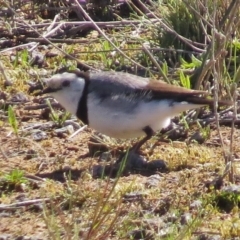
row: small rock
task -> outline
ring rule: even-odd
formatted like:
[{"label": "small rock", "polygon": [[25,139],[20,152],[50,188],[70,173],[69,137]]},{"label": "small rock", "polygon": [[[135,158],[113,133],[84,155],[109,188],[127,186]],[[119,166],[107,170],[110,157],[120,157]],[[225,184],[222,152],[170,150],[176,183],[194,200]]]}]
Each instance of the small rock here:
[{"label": "small rock", "polygon": [[133,151],[129,151],[128,153],[123,156],[118,164],[120,165],[125,162],[125,171],[130,171],[138,169],[146,168],[147,163],[146,159],[142,156],[138,154]]},{"label": "small rock", "polygon": [[44,132],[40,130],[35,131],[33,134],[32,132],[32,136],[33,140],[38,141],[39,141],[43,140],[47,138],[47,134]]},{"label": "small rock", "polygon": [[167,163],[163,160],[151,160],[153,161],[149,161],[147,164],[147,168],[153,171],[166,171],[167,169]]},{"label": "small rock", "polygon": [[93,157],[97,157],[98,156],[103,152],[105,152],[109,150],[107,145],[96,141],[97,140],[91,139],[90,140],[88,143],[89,155]]},{"label": "small rock", "polygon": [[45,55],[47,57],[45,58],[50,58],[55,57],[59,55],[59,52],[55,50],[49,50],[51,51],[47,51]]},{"label": "small rock", "polygon": [[148,235],[147,231],[143,229],[136,229],[138,230],[133,230],[128,233],[127,236],[128,234],[128,239],[138,240],[143,239],[154,239],[149,235]]},{"label": "small rock", "polygon": [[34,204],[29,207],[30,210],[37,213],[40,212],[42,212],[44,208],[42,203],[37,203],[39,204]]},{"label": "small rock", "polygon": [[24,159],[27,160],[29,160],[35,157],[37,157],[37,151],[33,149],[28,149],[26,155]]},{"label": "small rock", "polygon": [[101,177],[104,173],[105,167],[101,165],[94,165],[92,168],[92,177],[94,178]]},{"label": "small rock", "polygon": [[101,153],[101,155],[99,157],[99,162],[107,162],[111,160],[112,156],[111,152],[105,152]]},{"label": "small rock", "polygon": [[78,151],[79,149],[79,147],[75,145],[70,145],[66,147],[67,150],[72,151]]},{"label": "small rock", "polygon": [[3,82],[3,86],[6,88],[7,87],[9,87],[13,85],[13,82],[8,79]]},{"label": "small rock", "polygon": [[20,92],[16,94],[10,99],[10,101],[15,102],[19,102],[23,103],[28,101],[28,98],[24,93]]},{"label": "small rock", "polygon": [[233,185],[235,184],[228,186],[222,188],[222,192],[223,191],[230,193],[240,194],[240,186],[238,185]]},{"label": "small rock", "polygon": [[161,177],[157,174],[153,175],[151,175],[151,176],[147,178],[147,180],[145,184],[145,186],[149,188],[153,187],[157,187],[162,178],[163,177]]},{"label": "small rock", "polygon": [[[9,213],[5,212],[1,212],[0,214],[0,218],[4,218],[4,217],[8,218],[12,215],[8,212]],[[0,236],[0,240],[1,240],[1,234]],[[1,207],[1,203],[0,205]]]},{"label": "small rock", "polygon": [[157,230],[161,229],[166,228],[166,224],[167,225],[163,220],[161,217],[153,217],[155,218],[151,218],[143,219],[143,221],[147,226],[151,226],[151,229],[155,229]]},{"label": "small rock", "polygon": [[18,195],[14,198],[20,202],[25,201],[27,200],[26,195],[23,193],[22,193]]},{"label": "small rock", "polygon": [[158,231],[157,236],[161,237],[160,238],[160,239],[165,238],[169,236],[175,231],[174,227],[167,227],[165,228],[164,228]]},{"label": "small rock", "polygon": [[198,240],[220,240],[223,238],[219,235],[211,235],[204,233],[200,235],[199,235],[197,239]]},{"label": "small rock", "polygon": [[32,58],[30,60],[30,65],[32,66],[37,65],[38,67],[42,67],[43,64],[45,59],[44,55],[40,52],[35,50],[35,51],[32,52]]},{"label": "small rock", "polygon": [[0,92],[0,100],[7,100],[7,94],[5,92],[1,91]]},{"label": "small rock", "polygon": [[183,139],[187,138],[188,134],[188,130],[186,130],[184,126],[180,127],[178,125],[178,127],[171,129],[171,130],[168,134],[168,139],[172,140],[173,141],[183,138]]},{"label": "small rock", "polygon": [[130,192],[132,193],[125,194],[123,197],[123,201],[126,202],[131,202],[136,201],[143,200],[143,199],[146,195],[145,193],[139,192]]},{"label": "small rock", "polygon": [[201,144],[205,142],[206,138],[203,134],[202,132],[198,131],[196,132],[190,137],[189,142],[189,143],[193,142],[197,142],[197,143]]},{"label": "small rock", "polygon": [[68,133],[66,134],[71,134],[75,131],[74,130],[72,125],[68,125],[65,127],[59,128],[54,130],[54,131],[57,135],[59,134]]},{"label": "small rock", "polygon": [[185,225],[189,223],[192,219],[192,217],[190,213],[185,213],[181,215],[181,218],[180,223],[183,225]]},{"label": "small rock", "polygon": [[190,209],[199,209],[202,205],[202,201],[198,200],[196,200],[190,204]]},{"label": "small rock", "polygon": [[56,156],[56,152],[50,152],[49,155],[49,157],[55,157]]},{"label": "small rock", "polygon": [[23,236],[19,236],[14,239],[16,240],[25,240],[25,237]]},{"label": "small rock", "polygon": [[71,119],[70,120],[66,120],[63,125],[65,127],[70,125],[75,129],[73,130],[77,130],[81,128],[80,124],[78,122],[77,123],[75,119],[75,121]]},{"label": "small rock", "polygon": [[218,177],[214,179],[211,181],[206,181],[205,183],[206,189],[207,187],[209,191],[214,190],[212,189],[216,190],[220,190],[222,187],[224,183],[224,179],[220,176],[221,177]]},{"label": "small rock", "polygon": [[14,239],[12,235],[8,234],[0,234],[0,240],[9,240]]},{"label": "small rock", "polygon": [[178,218],[175,213],[173,213],[169,214],[166,218],[166,221],[171,223],[175,223],[178,219]]}]

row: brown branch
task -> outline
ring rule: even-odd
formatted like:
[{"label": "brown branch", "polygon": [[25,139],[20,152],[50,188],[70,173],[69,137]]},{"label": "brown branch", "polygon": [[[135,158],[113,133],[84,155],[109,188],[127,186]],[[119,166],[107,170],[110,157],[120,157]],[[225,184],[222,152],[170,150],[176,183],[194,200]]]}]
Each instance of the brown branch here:
[{"label": "brown branch", "polygon": [[26,200],[28,201],[19,202],[11,204],[1,204],[0,207],[0,211],[6,210],[10,210],[15,209],[21,207],[29,206],[40,203],[45,203],[50,202],[51,199],[49,198],[42,198],[42,199]]}]

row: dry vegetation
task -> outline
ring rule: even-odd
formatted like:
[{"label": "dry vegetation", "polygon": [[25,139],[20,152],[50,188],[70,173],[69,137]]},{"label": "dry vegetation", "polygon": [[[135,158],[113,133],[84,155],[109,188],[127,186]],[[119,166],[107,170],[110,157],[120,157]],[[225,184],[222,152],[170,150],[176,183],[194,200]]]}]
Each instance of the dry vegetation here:
[{"label": "dry vegetation", "polygon": [[240,76],[239,58],[240,48],[240,2],[227,0],[206,1],[202,0],[152,1],[25,1],[0,1],[0,197],[0,239],[131,239],[194,239],[199,240],[222,239],[240,239],[240,222],[239,218],[240,194],[240,150],[238,105],[226,109],[222,108],[204,109],[198,112],[192,111],[174,119],[172,125],[146,144],[142,152],[143,157],[135,156],[122,163],[116,162],[122,152],[128,149],[134,141],[122,141],[105,137],[84,126],[75,118],[66,113],[54,100],[34,96],[33,92],[41,83],[42,79],[50,76],[60,68],[79,68],[84,71],[97,69],[106,70],[127,71],[138,75],[155,77],[171,83],[193,88],[210,90],[215,99],[231,99],[238,100],[238,88]]}]

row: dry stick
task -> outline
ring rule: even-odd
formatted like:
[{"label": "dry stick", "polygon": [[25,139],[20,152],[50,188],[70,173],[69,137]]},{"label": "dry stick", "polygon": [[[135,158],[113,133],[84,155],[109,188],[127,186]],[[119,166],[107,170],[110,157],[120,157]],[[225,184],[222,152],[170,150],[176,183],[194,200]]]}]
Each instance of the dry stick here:
[{"label": "dry stick", "polygon": [[[138,20],[125,20],[121,21],[103,22],[95,22],[96,25],[100,27],[105,28],[128,26],[136,25],[144,23],[149,23],[149,20],[151,23],[155,23],[159,21],[155,19],[148,20],[144,20],[144,19],[140,21]],[[61,24],[65,25],[66,26],[73,27],[77,25],[78,26],[89,27],[94,26],[92,22],[90,21],[75,21],[71,22],[56,22],[52,25],[54,26]],[[36,28],[40,28],[48,26],[53,24],[51,23],[41,23],[39,24],[35,24],[31,25],[31,27]],[[19,23],[19,22],[15,24],[26,27],[25,24]],[[18,29],[17,27],[16,31]],[[27,27],[29,27],[28,25]]]},{"label": "dry stick", "polygon": [[196,51],[202,53],[206,51],[204,50],[199,48],[193,45],[193,44],[201,46],[203,46],[203,44],[195,42],[192,41],[180,35],[174,30],[172,29],[159,18],[150,10],[140,1],[139,0],[135,0],[137,1],[139,5],[141,5],[144,9],[146,11],[157,19],[165,29],[181,40],[187,45],[189,46]]},{"label": "dry stick", "polygon": [[141,67],[139,68],[146,70],[150,70],[148,69],[135,61],[129,57],[120,49],[114,44],[111,40],[98,26],[87,13],[79,3],[77,0],[74,0],[75,3],[78,7],[86,19],[87,19],[92,22],[92,23],[95,28],[109,43],[123,56],[136,66]]},{"label": "dry stick", "polygon": [[[74,60],[80,65],[84,68],[93,70],[97,70],[96,69],[90,66],[79,61],[78,59],[67,53],[58,47],[46,38],[43,36],[35,29],[25,21],[21,21],[36,33],[40,36],[42,36],[46,41],[48,43],[58,50],[59,51],[69,58],[69,59]],[[16,16],[18,14],[12,9],[8,3],[5,3],[9,9],[10,8],[13,11]]]},{"label": "dry stick", "polygon": [[[212,44],[211,43],[212,49],[212,60],[215,64],[213,65],[214,85],[214,111],[216,122],[217,129],[220,140],[221,145],[225,161],[225,169],[222,178],[229,172],[229,169],[232,169],[232,151],[231,146],[232,148],[232,144],[231,142],[229,151],[226,151],[224,145],[225,147],[220,129],[219,119],[219,115],[217,111],[218,103],[218,93],[219,85],[218,80],[220,80],[220,77],[218,72],[217,74],[216,65],[216,60],[214,54],[216,40],[219,44],[219,38],[216,38],[216,34],[217,32],[215,22],[216,13],[217,9],[216,5],[216,1],[214,1],[213,23],[213,27]],[[231,137],[231,141],[233,141],[234,129],[234,119],[232,120]],[[223,46],[224,43],[223,43],[219,46]],[[230,179],[229,179],[230,181],[232,180]]]},{"label": "dry stick", "polygon": [[[55,28],[53,30],[54,24],[57,20],[59,18],[60,14],[57,14],[54,18],[52,23],[51,24],[47,29],[47,32],[44,34],[43,35],[44,38],[48,37],[55,33],[62,25],[61,24]],[[37,43],[30,49],[29,50],[31,53],[39,44],[40,43]]]},{"label": "dry stick", "polygon": [[69,141],[71,139],[81,132],[88,127],[86,126],[88,125],[84,125],[84,126],[75,131],[73,134],[68,137]]},{"label": "dry stick", "polygon": [[184,4],[189,7],[187,8],[192,10],[190,11],[194,11],[192,12],[200,18],[198,19],[201,19],[201,23],[204,24],[202,23],[203,21],[205,25],[206,24],[208,27],[212,28],[213,27],[212,24],[207,21],[205,17],[200,14],[200,11],[198,11],[191,6],[190,6],[188,2],[185,1],[187,0],[183,0]]},{"label": "dry stick", "polygon": [[[40,105],[36,105],[26,106],[25,105],[24,110],[36,110],[48,108],[50,106],[47,104],[38,104]],[[53,103],[55,102],[51,103],[51,106],[57,108],[62,108],[62,106],[58,103]]]},{"label": "dry stick", "polygon": [[16,208],[27,206],[29,206],[35,204],[48,202],[52,199],[48,198],[42,198],[42,199],[26,200],[28,201],[19,202],[11,204],[5,205],[0,205],[0,210],[10,210]]},{"label": "dry stick", "polygon": [[157,68],[163,78],[164,78],[165,82],[171,83],[170,82],[160,66],[154,57],[145,45],[145,44],[142,45],[143,47],[144,52],[148,55]]},{"label": "dry stick", "polygon": [[[53,38],[49,38],[47,39],[53,43],[64,43],[71,44],[80,43],[84,43],[82,44],[88,43],[88,44],[96,42],[98,39],[91,40],[85,39],[59,39]],[[28,37],[24,40],[28,42],[32,42],[36,41],[35,42],[43,43],[47,43],[49,42],[44,39],[46,38],[32,38]]]},{"label": "dry stick", "polygon": [[[206,52],[206,54],[204,54],[202,64],[200,68],[195,73],[193,77],[193,78],[197,79],[197,83],[196,81],[194,88],[198,90],[203,80],[205,75],[209,68],[206,68],[206,63],[210,55],[211,49],[213,49],[212,46],[212,41],[208,46]],[[238,1],[232,1],[226,12],[224,16],[220,22],[219,27],[219,32],[223,29],[224,25],[230,15],[237,17],[236,16],[236,11],[238,11],[240,5],[240,1],[236,0]],[[228,22],[228,24],[234,23],[233,18],[232,21]],[[231,28],[228,28],[228,35],[229,33],[229,32]],[[227,33],[225,33],[226,35],[224,36],[227,36]]]},{"label": "dry stick", "polygon": [[126,1],[127,5],[131,8],[132,8],[133,11],[140,15],[146,15],[131,1]]},{"label": "dry stick", "polygon": [[15,51],[22,49],[29,47],[30,47],[36,43],[32,42],[30,43],[28,43],[20,45],[10,48],[5,49],[1,51],[0,50],[0,54],[2,54],[6,52],[13,51],[17,50]]},{"label": "dry stick", "polygon": [[235,88],[233,96],[233,116],[231,128],[230,142],[229,151],[229,157],[228,161],[230,162],[229,177],[230,182],[234,183],[234,175],[233,164],[232,164],[234,159],[233,154],[233,146],[235,130],[235,123],[237,119],[237,87],[235,83]]},{"label": "dry stick", "polygon": [[[199,53],[185,50],[178,49],[180,50],[176,49],[172,49],[156,47],[148,47],[147,50],[156,51],[169,52],[186,53],[192,54],[192,53],[197,54]],[[104,50],[88,51],[84,51],[78,52],[82,54],[93,53],[103,53],[112,52],[113,50],[111,49],[109,50]],[[138,47],[140,48],[136,48],[120,49],[123,51],[142,51],[145,49],[142,47]],[[126,41],[127,43],[130,41]]]}]

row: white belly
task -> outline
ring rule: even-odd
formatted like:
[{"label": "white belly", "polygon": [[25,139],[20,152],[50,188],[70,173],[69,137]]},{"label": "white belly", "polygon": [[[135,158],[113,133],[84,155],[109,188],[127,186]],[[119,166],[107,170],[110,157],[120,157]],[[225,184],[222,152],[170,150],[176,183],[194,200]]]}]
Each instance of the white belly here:
[{"label": "white belly", "polygon": [[186,110],[202,107],[203,105],[192,104],[187,102],[174,102],[171,100],[159,100],[145,101],[141,100],[137,102],[138,101],[121,100],[114,97],[105,101],[103,100],[101,101],[93,95],[90,95],[88,101],[88,114],[89,126],[94,129],[102,133],[111,137],[118,138],[130,138],[139,137],[145,134],[143,129],[148,126],[155,132],[162,129],[166,127],[170,124],[171,118]]},{"label": "white belly", "polygon": [[97,102],[92,101],[88,105],[88,110],[89,126],[94,129],[102,133],[111,137],[118,138],[130,138],[139,137],[145,134],[143,130],[146,126],[150,126],[153,131],[157,131],[168,126],[171,120],[173,107],[169,106],[169,101],[162,101],[142,102],[142,104],[138,104],[137,108],[132,110],[132,112],[124,112],[123,108],[119,109],[116,105],[116,108],[109,107],[102,105],[97,104]]}]

